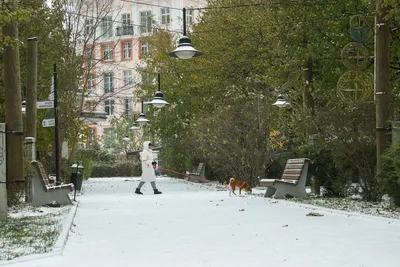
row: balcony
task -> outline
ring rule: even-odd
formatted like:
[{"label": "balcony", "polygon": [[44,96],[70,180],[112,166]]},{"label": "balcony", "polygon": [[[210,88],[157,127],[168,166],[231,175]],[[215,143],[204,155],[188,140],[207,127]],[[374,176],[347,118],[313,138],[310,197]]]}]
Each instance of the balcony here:
[{"label": "balcony", "polygon": [[120,27],[117,27],[116,30],[116,36],[117,36],[133,35],[134,34],[133,25],[124,25]]}]

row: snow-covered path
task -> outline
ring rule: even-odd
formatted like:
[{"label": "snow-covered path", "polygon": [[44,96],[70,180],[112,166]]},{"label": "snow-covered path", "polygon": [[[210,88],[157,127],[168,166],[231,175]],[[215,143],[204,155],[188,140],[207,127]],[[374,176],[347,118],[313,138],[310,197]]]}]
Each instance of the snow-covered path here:
[{"label": "snow-covered path", "polygon": [[[138,179],[103,179],[91,179],[85,183],[85,194],[78,197],[80,203],[68,241],[62,256],[15,264],[11,266],[30,267],[37,266],[44,267],[83,266],[88,267],[149,266],[172,266],[176,267],[209,266],[311,266],[392,267],[399,266],[400,256],[396,251],[400,246],[400,221],[374,218],[316,209],[312,210],[295,204],[252,196],[240,197],[229,197],[227,191],[218,191],[212,188],[164,177],[157,182],[163,195],[153,195],[150,185],[146,184],[142,191],[146,194],[141,196],[133,194]],[[305,215],[311,212],[315,212],[325,215],[321,217],[310,217]]]}]

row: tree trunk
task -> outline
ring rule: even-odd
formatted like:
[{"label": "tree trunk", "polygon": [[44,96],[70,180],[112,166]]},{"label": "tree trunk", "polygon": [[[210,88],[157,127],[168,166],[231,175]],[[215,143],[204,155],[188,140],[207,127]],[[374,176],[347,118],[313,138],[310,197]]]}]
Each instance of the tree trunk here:
[{"label": "tree trunk", "polygon": [[[17,23],[12,20],[2,27],[4,36],[9,36],[11,39],[16,41],[6,46],[3,53],[4,65],[4,77],[5,99],[5,118],[7,129],[7,189],[10,203],[12,204],[16,201],[17,193],[24,189],[24,176],[23,143],[23,130],[21,96],[20,72],[19,57],[18,32]],[[10,4],[10,12],[16,11],[17,6],[17,1],[13,0]]]}]

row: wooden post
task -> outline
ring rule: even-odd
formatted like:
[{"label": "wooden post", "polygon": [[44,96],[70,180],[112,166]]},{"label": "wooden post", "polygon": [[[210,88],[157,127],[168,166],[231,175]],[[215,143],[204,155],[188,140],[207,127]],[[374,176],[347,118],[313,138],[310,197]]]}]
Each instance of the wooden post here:
[{"label": "wooden post", "polygon": [[381,156],[389,145],[388,138],[388,129],[390,129],[390,124],[389,119],[390,115],[389,102],[390,104],[389,78],[390,50],[389,39],[390,35],[388,15],[390,7],[383,4],[384,0],[377,0],[377,10],[375,28],[375,71],[374,75],[375,81],[375,87],[376,121],[376,142],[377,164],[378,169],[380,165]]},{"label": "wooden post", "polygon": [[[7,187],[9,199],[14,199],[16,193],[24,189],[23,146],[23,130],[21,96],[20,68],[19,61],[18,29],[16,21],[11,20],[11,21],[3,26],[3,36],[11,38],[12,42],[6,46],[3,53],[4,71],[5,110],[5,120],[7,128],[7,142]],[[17,0],[9,1],[10,12],[14,12],[17,7]]]},{"label": "wooden post", "polygon": [[4,123],[0,123],[0,221],[2,220],[6,220],[7,218],[7,196],[6,175],[6,124]]}]

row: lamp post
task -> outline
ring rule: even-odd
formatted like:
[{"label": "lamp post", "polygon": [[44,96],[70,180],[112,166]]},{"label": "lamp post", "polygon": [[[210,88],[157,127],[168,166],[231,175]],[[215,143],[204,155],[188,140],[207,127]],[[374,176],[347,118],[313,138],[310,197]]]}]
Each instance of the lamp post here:
[{"label": "lamp post", "polygon": [[203,54],[198,50],[197,50],[192,46],[190,38],[187,36],[186,29],[186,8],[183,8],[183,35],[179,40],[178,47],[173,51],[168,54],[172,57],[177,57],[181,59],[188,59],[193,57],[197,57]]}]

